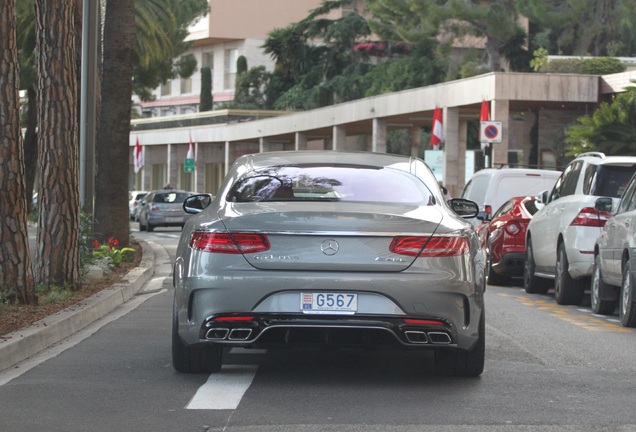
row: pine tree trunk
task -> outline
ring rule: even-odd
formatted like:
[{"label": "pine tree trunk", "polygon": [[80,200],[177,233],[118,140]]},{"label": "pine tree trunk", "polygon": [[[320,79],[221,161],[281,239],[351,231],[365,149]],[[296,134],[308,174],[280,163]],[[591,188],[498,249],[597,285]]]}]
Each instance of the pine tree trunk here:
[{"label": "pine tree trunk", "polygon": [[37,282],[48,286],[55,285],[79,289],[80,283],[79,237],[80,218],[79,185],[77,99],[78,95],[74,15],[75,2],[45,0],[35,0],[38,78],[38,137],[40,176],[39,187],[39,216],[37,236],[36,276]]},{"label": "pine tree trunk", "polygon": [[97,175],[95,181],[95,210],[94,235],[102,241],[111,237],[116,238],[121,246],[128,246],[130,239],[130,232],[128,202],[128,184],[130,165],[130,149],[129,145],[131,110],[133,64],[135,53],[135,39],[136,31],[134,2],[127,0],[107,0],[105,8],[103,46],[103,67],[101,80],[101,102],[97,137],[96,154]]},{"label": "pine tree trunk", "polygon": [[27,304],[37,304],[37,297],[35,293],[35,284],[28,243],[27,224],[27,213],[25,193],[25,170],[22,138],[19,114],[19,76],[18,53],[16,42],[15,0],[0,1],[0,296],[5,297],[10,301],[18,300]]}]

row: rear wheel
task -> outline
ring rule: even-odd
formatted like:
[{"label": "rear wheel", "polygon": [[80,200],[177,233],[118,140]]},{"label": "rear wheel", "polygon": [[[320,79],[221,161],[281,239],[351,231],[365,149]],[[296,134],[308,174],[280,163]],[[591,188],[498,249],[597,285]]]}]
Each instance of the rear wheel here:
[{"label": "rear wheel", "polygon": [[600,262],[600,256],[596,254],[595,258],[591,283],[591,307],[594,313],[599,314],[608,315],[613,313],[616,307],[616,300],[602,300],[600,295],[611,288],[603,282],[602,278]]},{"label": "rear wheel", "polygon": [[636,286],[634,279],[631,273],[631,265],[627,261],[623,273],[620,303],[620,318],[621,322],[624,327],[636,327],[636,304],[634,296],[634,290]]},{"label": "rear wheel", "polygon": [[557,256],[555,282],[555,299],[558,304],[563,305],[580,305],[584,295],[584,290],[581,283],[571,277],[568,270],[569,266],[569,262],[566,253],[564,244],[562,242],[558,247]]},{"label": "rear wheel", "polygon": [[527,243],[524,270],[524,287],[526,292],[532,294],[544,294],[550,289],[550,282],[546,279],[535,276],[535,264],[533,254],[532,243],[530,238],[528,238]]},{"label": "rear wheel", "polygon": [[483,373],[485,361],[485,314],[482,310],[482,315],[479,324],[479,338],[472,350],[467,352],[453,351],[445,349],[439,349],[435,351],[436,361],[436,366],[444,375],[462,377],[477,377]]},{"label": "rear wheel", "polygon": [[175,309],[173,311],[172,342],[172,359],[173,367],[177,372],[184,373],[215,373],[220,371],[222,367],[222,347],[218,345],[190,346],[185,345],[178,333],[178,321]]},{"label": "rear wheel", "polygon": [[151,224],[148,222],[146,226],[146,231],[150,232],[154,231],[155,226]]}]

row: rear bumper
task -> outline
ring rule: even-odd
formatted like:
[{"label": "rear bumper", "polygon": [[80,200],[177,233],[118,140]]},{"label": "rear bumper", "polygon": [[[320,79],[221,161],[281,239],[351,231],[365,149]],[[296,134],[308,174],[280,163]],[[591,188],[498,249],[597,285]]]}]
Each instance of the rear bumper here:
[{"label": "rear bumper", "polygon": [[269,348],[292,347],[322,347],[326,346],[345,347],[393,347],[397,346],[408,347],[457,347],[458,336],[451,325],[440,321],[439,324],[418,325],[408,324],[399,318],[361,317],[336,317],[322,318],[299,315],[255,315],[252,320],[245,322],[215,321],[213,316],[207,319],[200,328],[199,340],[234,346]]},{"label": "rear bumper", "polygon": [[[248,347],[324,345],[356,346],[360,345],[377,346],[386,345],[424,349],[442,347],[470,350],[479,337],[478,324],[483,313],[483,285],[472,281],[446,281],[415,274],[398,281],[398,274],[354,275],[342,274],[342,280],[333,280],[317,272],[297,280],[289,273],[279,279],[245,278],[239,283],[230,283],[222,277],[201,279],[188,278],[187,289],[177,287],[175,291],[179,334],[186,345],[209,343]],[[326,291],[358,293],[358,311],[350,315],[304,314],[300,309],[301,293]],[[214,321],[220,316],[237,315],[253,317],[246,321]],[[406,324],[405,319],[410,319],[439,321],[437,325]],[[303,289],[283,289],[292,285]]]},{"label": "rear bumper", "polygon": [[525,263],[525,257],[524,253],[520,252],[512,252],[503,255],[501,259],[498,263],[493,263],[491,267],[493,271],[499,275],[503,276],[514,277],[519,277],[523,276],[523,272]]}]

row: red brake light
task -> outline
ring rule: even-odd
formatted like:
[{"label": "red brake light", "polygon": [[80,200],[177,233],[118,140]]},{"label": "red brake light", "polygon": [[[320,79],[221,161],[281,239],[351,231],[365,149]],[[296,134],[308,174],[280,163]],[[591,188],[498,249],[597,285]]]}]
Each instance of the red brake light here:
[{"label": "red brake light", "polygon": [[429,257],[446,257],[462,255],[470,250],[467,237],[446,237],[442,236],[422,237],[414,236],[412,237],[395,237],[390,246],[390,251],[397,254],[412,256]]},{"label": "red brake light", "polygon": [[203,232],[197,231],[191,234],[190,245],[193,249],[208,252],[224,253],[231,254],[264,252],[270,248],[270,244],[265,235],[252,233],[223,233]]},{"label": "red brake light", "polygon": [[418,319],[404,319],[405,324],[420,325],[426,325],[443,326],[446,324],[445,323],[441,321],[436,320]]},{"label": "red brake light", "polygon": [[591,207],[586,207],[581,209],[577,215],[573,220],[570,225],[575,226],[603,227],[607,221],[612,215],[609,213],[597,210]]}]

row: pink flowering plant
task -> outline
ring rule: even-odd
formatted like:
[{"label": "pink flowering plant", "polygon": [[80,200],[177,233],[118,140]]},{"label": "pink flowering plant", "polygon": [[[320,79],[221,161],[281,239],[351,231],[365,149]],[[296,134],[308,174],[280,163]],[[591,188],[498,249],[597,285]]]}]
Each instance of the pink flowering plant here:
[{"label": "pink flowering plant", "polygon": [[119,243],[117,239],[110,237],[107,244],[101,244],[96,240],[93,241],[93,257],[97,259],[108,259],[114,266],[118,267],[123,262],[133,262],[136,252],[134,248],[127,247],[125,248],[117,248]]}]

